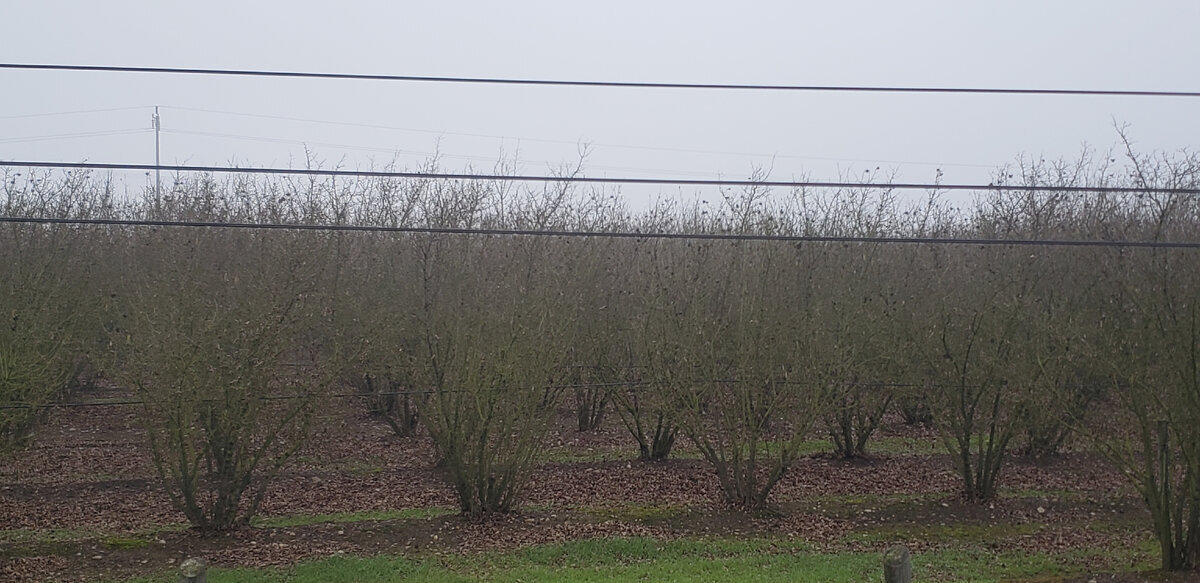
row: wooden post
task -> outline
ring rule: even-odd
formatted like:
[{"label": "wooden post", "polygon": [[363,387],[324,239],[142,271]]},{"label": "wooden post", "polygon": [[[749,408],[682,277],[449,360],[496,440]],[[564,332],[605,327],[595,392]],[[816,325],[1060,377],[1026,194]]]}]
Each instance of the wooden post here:
[{"label": "wooden post", "polygon": [[911,556],[909,550],[903,546],[893,546],[886,551],[883,556],[884,574],[884,579],[885,583],[912,583],[912,575]]},{"label": "wooden post", "polygon": [[206,583],[207,579],[206,575],[207,565],[203,559],[195,558],[189,558],[180,565],[181,572],[179,581],[182,583]]}]

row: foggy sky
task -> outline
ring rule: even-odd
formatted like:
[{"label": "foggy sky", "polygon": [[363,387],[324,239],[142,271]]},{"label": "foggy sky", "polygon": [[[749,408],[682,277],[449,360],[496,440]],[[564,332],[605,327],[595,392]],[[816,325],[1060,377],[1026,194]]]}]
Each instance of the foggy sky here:
[{"label": "foggy sky", "polygon": [[[325,167],[368,168],[392,161],[411,168],[438,150],[444,169],[490,171],[498,158],[518,156],[522,172],[536,174],[577,161],[581,144],[591,144],[584,166],[589,175],[694,178],[746,178],[755,167],[771,168],[771,178],[839,179],[879,167],[909,181],[931,181],[940,167],[945,182],[987,182],[992,168],[1018,156],[1077,157],[1085,143],[1103,152],[1117,143],[1113,123],[1127,124],[1139,150],[1169,150],[1194,146],[1200,133],[1200,98],[1167,98],[823,93],[543,87],[0,70],[0,159],[153,163],[152,105],[161,106],[163,163],[303,166],[306,146]],[[253,69],[388,74],[662,82],[834,85],[880,85],[1200,91],[1200,3],[1190,0],[1143,2],[1092,1],[550,2],[81,2],[4,0],[0,36],[0,62]],[[121,111],[24,117],[36,114],[111,108]],[[127,131],[136,133],[68,137],[62,135]],[[254,116],[274,116],[338,123],[314,123]],[[648,194],[625,189],[633,199]]]}]

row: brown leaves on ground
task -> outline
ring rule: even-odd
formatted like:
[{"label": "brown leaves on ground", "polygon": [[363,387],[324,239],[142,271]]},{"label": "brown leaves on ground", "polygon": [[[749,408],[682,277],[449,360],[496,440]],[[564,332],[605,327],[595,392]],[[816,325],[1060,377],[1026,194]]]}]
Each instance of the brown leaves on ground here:
[{"label": "brown leaves on ground", "polygon": [[[849,533],[882,525],[1037,524],[990,543],[996,548],[1047,551],[1134,544],[1144,535],[1135,529],[1089,530],[1078,525],[1104,519],[1138,520],[1139,508],[1123,478],[1096,456],[1079,452],[1043,463],[1014,458],[1000,478],[1010,495],[990,505],[967,505],[956,498],[958,482],[945,455],[893,455],[848,462],[820,455],[798,460],[771,496],[780,513],[752,517],[723,507],[714,473],[682,442],[677,452],[686,458],[659,462],[635,462],[636,447],[614,416],[599,431],[577,432],[573,415],[563,414],[548,439],[550,449],[597,461],[542,463],[531,473],[522,513],[472,522],[457,516],[400,520],[365,520],[281,528],[250,528],[216,538],[180,529],[185,522],[158,486],[130,406],[111,406],[54,409],[30,446],[0,467],[0,529],[11,533],[0,539],[0,581],[31,581],[126,577],[165,569],[195,554],[223,566],[283,565],[338,554],[407,553],[470,553],[600,537],[769,536],[803,540],[828,550],[873,550],[883,543],[855,544]],[[454,496],[435,468],[433,446],[426,434],[400,439],[350,400],[322,407],[321,432],[269,489],[261,510],[262,518],[454,507]],[[927,429],[889,424],[881,434],[933,440]],[[113,549],[104,540],[126,536],[146,543]],[[103,387],[89,399],[120,400],[129,396]],[[45,543],[46,537],[66,531],[66,542]]]}]

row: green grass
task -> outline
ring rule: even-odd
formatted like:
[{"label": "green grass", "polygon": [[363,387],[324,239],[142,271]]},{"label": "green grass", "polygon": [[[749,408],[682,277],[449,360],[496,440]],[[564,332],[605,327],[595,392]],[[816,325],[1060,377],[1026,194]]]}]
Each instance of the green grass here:
[{"label": "green grass", "polygon": [[583,463],[617,461],[634,461],[637,457],[637,450],[636,446],[621,448],[606,448],[582,449],[563,446],[545,449],[537,457],[537,461],[543,463]]},{"label": "green grass", "polygon": [[868,454],[913,455],[930,455],[947,453],[945,446],[940,440],[922,439],[907,437],[880,437],[869,440],[866,447]]},{"label": "green grass", "polygon": [[681,515],[687,512],[687,507],[677,504],[650,504],[628,503],[616,503],[603,505],[582,507],[578,509],[581,513],[591,516],[604,519],[627,521],[634,521],[661,520]]},{"label": "green grass", "polygon": [[943,525],[922,524],[918,525],[884,525],[848,534],[845,540],[867,543],[888,543],[899,540],[918,540],[930,543],[951,543],[969,546],[982,546],[1012,537],[1033,534],[1045,527],[1040,524],[970,524],[958,523]]},{"label": "green grass", "polygon": [[51,543],[68,542],[95,537],[95,532],[81,529],[15,529],[0,530],[0,543]]},{"label": "green grass", "polygon": [[[132,533],[77,529],[56,529],[48,530],[20,529],[0,530],[0,543],[48,544],[85,541],[99,538],[101,543],[112,549],[131,549],[146,546],[149,538],[160,533],[181,531],[189,527],[185,524],[171,524],[141,529]],[[428,507],[397,510],[362,511],[316,515],[297,515],[254,519],[252,523],[255,527],[284,528],[330,523],[348,523],[404,519],[413,520],[427,519],[457,514],[457,510],[450,507]]]},{"label": "green grass", "polygon": [[178,523],[151,526],[130,531],[95,529],[18,529],[0,530],[0,543],[17,544],[50,544],[75,542],[99,539],[103,543],[108,545],[108,541],[116,541],[115,546],[119,546],[122,541],[146,540],[162,533],[183,531],[189,528],[187,524]]},{"label": "green grass", "polygon": [[[428,561],[415,561],[403,558],[373,557],[367,558],[332,557],[324,560],[305,563],[289,569],[225,569],[213,568],[208,571],[207,582],[212,583],[370,583],[421,581],[437,582],[452,581],[470,581],[440,568]],[[172,571],[157,577],[133,579],[127,583],[157,583],[175,580],[176,572]]]},{"label": "green grass", "polygon": [[922,506],[946,497],[945,493],[936,492],[916,494],[891,494],[831,495],[813,496],[794,501],[794,505],[830,517],[850,518],[859,517],[866,510],[883,513],[902,510],[908,507]]},{"label": "green grass", "polygon": [[[781,540],[690,539],[670,541],[642,538],[590,540],[539,546],[513,551],[480,554],[413,557],[335,557],[283,569],[213,569],[208,576],[211,583],[302,583],[465,582],[488,581],[513,582],[670,581],[846,582],[880,580],[881,572],[879,553],[822,553],[810,551],[804,543]],[[1152,567],[1139,552],[1113,554],[1107,548],[1060,554],[1020,552],[995,552],[973,549],[915,553],[914,573],[920,581],[995,582],[1069,575],[1084,569],[1127,569],[1132,559],[1145,570]],[[138,581],[169,580],[162,578]]]},{"label": "green grass", "polygon": [[322,515],[298,515],[257,519],[253,521],[254,526],[279,528],[292,527],[329,523],[348,523],[370,521],[379,521],[399,519],[426,519],[457,514],[457,509],[446,507],[428,507],[398,510],[386,510],[337,513]]}]

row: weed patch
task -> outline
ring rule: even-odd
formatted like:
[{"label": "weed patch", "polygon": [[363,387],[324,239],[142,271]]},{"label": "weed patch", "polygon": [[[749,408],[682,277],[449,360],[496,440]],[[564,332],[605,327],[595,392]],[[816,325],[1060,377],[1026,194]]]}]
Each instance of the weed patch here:
[{"label": "weed patch", "polygon": [[447,507],[430,507],[398,510],[372,511],[339,513],[320,515],[298,515],[258,519],[254,521],[254,526],[281,528],[330,523],[347,523],[404,519],[427,519],[456,514],[457,510]]}]

